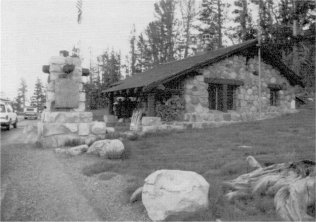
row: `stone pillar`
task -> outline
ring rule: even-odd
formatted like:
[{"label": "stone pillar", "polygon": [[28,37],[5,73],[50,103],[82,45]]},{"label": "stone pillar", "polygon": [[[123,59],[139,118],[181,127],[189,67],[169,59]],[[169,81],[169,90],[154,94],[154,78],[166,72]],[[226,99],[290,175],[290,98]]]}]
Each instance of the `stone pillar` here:
[{"label": "stone pillar", "polygon": [[223,112],[227,112],[227,91],[228,85],[227,84],[223,84]]},{"label": "stone pillar", "polygon": [[[101,136],[106,134],[106,122],[93,122],[93,116],[92,112],[85,112],[86,95],[83,86],[82,75],[83,75],[80,58],[76,57],[68,57],[66,51],[62,51],[62,56],[55,56],[51,58],[49,66],[43,66],[43,70],[45,73],[49,73],[49,80],[47,88],[47,108],[43,113],[41,117],[41,122],[38,123],[38,141],[45,147],[62,147],[75,141],[81,144],[88,136]],[[90,73],[87,71],[84,76]]]},{"label": "stone pillar", "polygon": [[148,105],[148,116],[154,117],[156,113],[155,110],[155,93],[150,93],[149,92],[147,101]]}]

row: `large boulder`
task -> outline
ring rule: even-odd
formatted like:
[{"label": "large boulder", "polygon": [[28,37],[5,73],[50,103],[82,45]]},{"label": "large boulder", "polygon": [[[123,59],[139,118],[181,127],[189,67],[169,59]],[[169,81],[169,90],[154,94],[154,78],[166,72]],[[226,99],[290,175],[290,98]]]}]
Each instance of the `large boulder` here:
[{"label": "large boulder", "polygon": [[169,170],[158,170],[151,174],[145,179],[145,183],[142,190],[142,201],[151,220],[157,221],[166,219],[171,217],[179,219],[190,215],[191,214],[208,208],[209,202],[208,196],[209,188],[208,182],[200,175],[191,171]]},{"label": "large boulder", "polygon": [[89,148],[87,152],[89,154],[96,154],[102,157],[105,157],[111,159],[121,158],[121,156],[123,153],[125,149],[123,144],[121,140],[115,139],[113,140],[107,139],[103,140],[100,140],[93,143]]}]

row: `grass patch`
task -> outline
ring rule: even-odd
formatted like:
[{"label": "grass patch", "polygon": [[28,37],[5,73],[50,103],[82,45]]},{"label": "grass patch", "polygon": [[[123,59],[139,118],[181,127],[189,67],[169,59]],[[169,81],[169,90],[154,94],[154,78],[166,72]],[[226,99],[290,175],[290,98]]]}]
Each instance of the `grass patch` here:
[{"label": "grass patch", "polygon": [[87,166],[82,169],[82,173],[87,176],[90,176],[104,172],[114,171],[114,170],[119,163],[106,161],[107,160],[104,160],[97,162],[91,165]]},{"label": "grass patch", "polygon": [[101,173],[98,177],[98,179],[103,180],[109,180],[118,175],[118,174],[111,172],[104,172],[106,173]]},{"label": "grass patch", "polygon": [[[271,164],[305,159],[315,160],[315,117],[314,110],[303,110],[299,113],[286,115],[273,119],[235,124],[216,128],[194,130],[194,129],[179,133],[163,132],[148,134],[135,141],[124,140],[123,144],[129,149],[129,157],[119,162],[104,160],[83,169],[83,174],[88,175],[108,171],[136,177],[141,181],[154,171],[161,169],[174,169],[194,171],[204,176],[210,184],[210,207],[207,211],[201,212],[188,219],[212,221],[217,219],[226,220],[242,221],[279,220],[274,211],[270,197],[247,198],[239,199],[232,203],[225,201],[222,181],[233,179],[248,171],[245,159],[249,155],[254,156],[261,164],[266,166]],[[132,183],[129,193],[135,191],[139,186],[138,182]],[[250,146],[251,148],[244,149],[237,146]]]}]

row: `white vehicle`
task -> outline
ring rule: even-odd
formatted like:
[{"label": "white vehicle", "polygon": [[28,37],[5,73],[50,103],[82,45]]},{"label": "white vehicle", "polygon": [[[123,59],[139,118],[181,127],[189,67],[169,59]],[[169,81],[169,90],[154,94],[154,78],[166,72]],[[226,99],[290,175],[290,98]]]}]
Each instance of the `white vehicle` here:
[{"label": "white vehicle", "polygon": [[0,116],[1,128],[2,126],[6,127],[7,130],[10,130],[10,125],[12,124],[14,128],[18,128],[17,127],[18,120],[17,115],[13,110],[13,109],[10,104],[4,103],[5,102],[0,102]]},{"label": "white vehicle", "polygon": [[37,108],[33,107],[26,107],[24,110],[24,119],[37,119],[38,115],[37,112]]}]

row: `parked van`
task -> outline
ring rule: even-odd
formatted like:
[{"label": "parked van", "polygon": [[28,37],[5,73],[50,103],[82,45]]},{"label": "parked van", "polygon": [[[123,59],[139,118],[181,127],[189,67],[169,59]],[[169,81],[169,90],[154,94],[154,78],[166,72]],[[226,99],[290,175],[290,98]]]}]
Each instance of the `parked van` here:
[{"label": "parked van", "polygon": [[28,107],[24,108],[24,119],[37,119],[38,115],[37,110],[37,108],[31,107]]},{"label": "parked van", "polygon": [[14,128],[18,128],[17,127],[18,120],[17,115],[13,110],[13,109],[10,104],[2,102],[0,102],[0,116],[1,128],[2,126],[6,127],[7,130],[10,130],[10,125],[13,125]]}]

